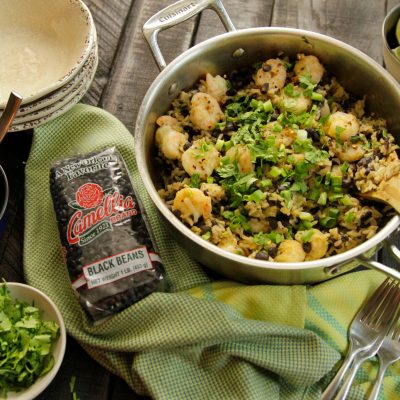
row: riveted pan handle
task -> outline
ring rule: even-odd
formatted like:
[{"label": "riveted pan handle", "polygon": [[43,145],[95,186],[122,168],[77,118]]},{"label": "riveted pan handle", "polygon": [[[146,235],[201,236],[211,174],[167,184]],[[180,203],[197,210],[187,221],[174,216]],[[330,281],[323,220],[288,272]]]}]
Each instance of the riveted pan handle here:
[{"label": "riveted pan handle", "polygon": [[[385,265],[370,258],[374,254],[370,254],[366,255],[362,255],[358,256],[350,261],[346,261],[340,264],[325,268],[325,272],[329,275],[333,277],[349,271],[360,265],[382,272],[388,276],[392,278],[396,279],[400,281],[400,271],[391,267]],[[400,231],[400,227],[398,227],[396,231],[395,231],[386,238],[382,244],[383,246],[400,265],[400,250],[397,246],[395,240],[399,237]],[[374,253],[377,251],[376,249]]]},{"label": "riveted pan handle", "polygon": [[[360,263],[362,265],[366,267],[380,271],[384,273],[388,276],[392,278],[396,279],[400,281],[400,271],[393,268],[387,266],[376,261],[372,260],[362,257],[358,257],[357,259]],[[400,228],[397,228],[397,230],[386,238],[384,242],[384,248],[389,251],[394,259],[400,264],[400,251],[395,242],[396,237],[399,237]]]},{"label": "riveted pan handle", "polygon": [[221,1],[219,0],[181,0],[163,9],[149,19],[143,26],[143,34],[149,45],[155,60],[160,70],[164,69],[167,66],[158,44],[157,40],[157,36],[160,31],[164,30],[183,22],[199,13],[205,9],[212,9],[217,13],[224,26],[227,31],[232,31],[236,30]]}]

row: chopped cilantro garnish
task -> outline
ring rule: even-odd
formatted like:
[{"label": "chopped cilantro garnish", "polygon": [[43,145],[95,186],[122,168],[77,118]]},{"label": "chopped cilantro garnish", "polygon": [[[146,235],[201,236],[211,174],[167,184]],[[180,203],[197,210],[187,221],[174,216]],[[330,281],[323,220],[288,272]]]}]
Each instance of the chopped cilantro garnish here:
[{"label": "chopped cilantro garnish", "polygon": [[38,377],[44,375],[53,367],[54,359],[51,353],[51,346],[54,340],[58,338],[59,334],[59,327],[54,321],[43,321],[41,317],[41,312],[38,308],[21,301],[12,299],[6,284],[0,285],[0,358],[1,362],[0,385],[0,391],[4,396],[9,391],[18,391],[28,387],[34,383]]},{"label": "chopped cilantro garnish", "polygon": [[244,195],[243,198],[246,201],[252,201],[256,203],[258,203],[266,198],[266,194],[259,189],[248,195]]},{"label": "chopped cilantro garnish", "polygon": [[235,228],[241,227],[246,231],[251,231],[251,228],[246,217],[242,214],[240,212],[237,208],[235,211],[224,211],[222,214],[223,217],[229,221],[230,221],[229,227],[232,229],[237,229]]},{"label": "chopped cilantro garnish", "polygon": [[190,186],[194,188],[199,188],[201,182],[200,175],[196,173],[191,176],[191,184]]},{"label": "chopped cilantro garnish", "polygon": [[258,233],[253,236],[253,239],[256,244],[261,246],[265,246],[271,243],[278,244],[284,240],[284,236],[282,234],[272,231],[274,232],[266,233],[261,233],[263,232]]}]

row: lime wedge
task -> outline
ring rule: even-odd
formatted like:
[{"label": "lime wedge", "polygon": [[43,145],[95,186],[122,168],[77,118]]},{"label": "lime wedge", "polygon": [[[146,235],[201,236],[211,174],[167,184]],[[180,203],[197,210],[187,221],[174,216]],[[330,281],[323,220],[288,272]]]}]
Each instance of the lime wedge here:
[{"label": "lime wedge", "polygon": [[396,25],[396,29],[395,32],[397,41],[400,46],[400,18],[399,18]]},{"label": "lime wedge", "polygon": [[400,46],[399,46],[392,50],[393,53],[397,58],[398,59],[400,60]]}]

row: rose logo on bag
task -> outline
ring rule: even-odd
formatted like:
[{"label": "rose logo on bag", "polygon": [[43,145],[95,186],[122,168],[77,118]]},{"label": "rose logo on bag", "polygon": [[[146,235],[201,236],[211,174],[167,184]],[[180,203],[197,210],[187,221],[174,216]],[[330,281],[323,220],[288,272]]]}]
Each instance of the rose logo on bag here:
[{"label": "rose logo on bag", "polygon": [[103,189],[100,185],[93,183],[85,183],[76,190],[75,199],[69,203],[69,206],[75,210],[69,221],[67,229],[67,239],[70,244],[76,244],[83,246],[93,241],[100,235],[108,231],[113,230],[113,224],[120,222],[137,214],[136,206],[135,202],[131,196],[124,196],[115,188]]},{"label": "rose logo on bag", "polygon": [[94,208],[101,204],[104,196],[102,188],[98,184],[92,183],[86,183],[80,187],[76,193],[76,200],[77,204],[83,208],[87,209]]}]

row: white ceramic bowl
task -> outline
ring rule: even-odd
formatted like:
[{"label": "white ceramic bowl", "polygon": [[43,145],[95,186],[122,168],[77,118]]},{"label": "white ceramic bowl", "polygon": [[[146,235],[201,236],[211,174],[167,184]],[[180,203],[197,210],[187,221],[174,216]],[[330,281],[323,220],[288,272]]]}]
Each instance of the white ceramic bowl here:
[{"label": "white ceramic bowl", "polygon": [[[30,104],[23,107],[24,115],[17,114],[13,121],[13,125],[19,125],[26,122],[38,119],[51,113],[58,110],[78,95],[91,79],[92,76],[95,72],[98,59],[97,49],[90,56],[77,75],[81,78],[71,87],[69,85],[72,81],[57,90],[47,97],[40,99],[36,102]],[[47,102],[48,99],[51,102]],[[30,112],[24,112],[28,110]]]},{"label": "white ceramic bowl", "polygon": [[[41,113],[41,112],[35,117],[32,115],[35,119],[29,119],[28,121],[20,123],[14,123],[8,131],[13,132],[27,130],[35,128],[45,123],[50,121],[66,112],[81,100],[88,90],[92,82],[95,75],[96,70],[98,63],[98,58],[96,57],[94,65],[89,74],[87,78],[80,82],[79,87],[74,88],[74,94],[72,98],[65,104],[57,108],[52,109],[46,113],[45,112]],[[59,102],[63,104],[63,101]]]},{"label": "white ceramic bowl", "polygon": [[[7,400],[29,400],[33,399],[41,393],[50,383],[56,375],[61,365],[64,356],[66,345],[66,332],[64,323],[61,315],[57,307],[51,299],[42,292],[26,284],[9,282],[8,281],[7,285],[13,298],[32,304],[32,302],[43,312],[42,317],[45,320],[55,321],[60,327],[60,335],[56,342],[53,345],[52,352],[55,360],[53,367],[48,373],[41,377],[32,385],[24,391],[16,392],[8,392]],[[0,397],[1,400],[5,398]]]},{"label": "white ceramic bowl", "polygon": [[398,82],[400,82],[400,60],[393,54],[392,50],[400,45],[397,41],[395,35],[395,28],[398,21],[400,17],[400,4],[391,9],[385,18],[382,27],[383,56],[386,69],[393,75]]},{"label": "white ceramic bowl", "polygon": [[90,11],[81,0],[42,0],[38,1],[24,0],[0,0],[0,52],[1,56],[0,71],[0,108],[3,108],[11,90],[15,90],[23,96],[23,104],[29,103],[51,92],[64,85],[71,80],[85,62],[92,48],[95,34],[93,21]]}]

